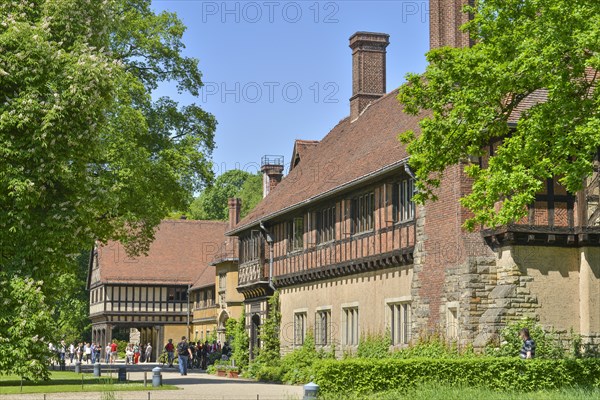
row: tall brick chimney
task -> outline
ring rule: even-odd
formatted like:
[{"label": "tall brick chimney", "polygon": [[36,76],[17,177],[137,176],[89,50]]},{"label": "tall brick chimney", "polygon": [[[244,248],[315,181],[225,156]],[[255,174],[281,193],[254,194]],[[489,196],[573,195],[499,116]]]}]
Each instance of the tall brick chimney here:
[{"label": "tall brick chimney", "polygon": [[229,218],[229,230],[232,230],[238,223],[240,219],[241,205],[241,199],[237,198],[228,198]]},{"label": "tall brick chimney", "polygon": [[470,18],[469,14],[461,12],[464,5],[473,5],[474,0],[429,0],[430,14],[430,49],[440,48],[446,46],[458,48],[459,47],[467,47],[471,45],[468,33],[460,31],[460,26],[468,22]]},{"label": "tall brick chimney", "polygon": [[261,164],[261,171],[263,174],[263,198],[267,196],[274,187],[281,181],[283,176],[284,162],[284,156],[279,156],[266,155],[262,157]]},{"label": "tall brick chimney", "polygon": [[350,115],[351,121],[356,120],[364,109],[372,102],[383,96],[386,92],[386,48],[389,43],[389,34],[366,32],[357,32],[349,38],[352,51],[352,85],[353,89],[350,101]]}]

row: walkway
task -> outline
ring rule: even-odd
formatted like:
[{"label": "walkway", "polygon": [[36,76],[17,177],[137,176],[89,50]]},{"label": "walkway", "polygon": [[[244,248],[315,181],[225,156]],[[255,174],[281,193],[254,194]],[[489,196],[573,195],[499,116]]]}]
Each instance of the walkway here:
[{"label": "walkway", "polygon": [[[98,392],[55,393],[43,395],[42,394],[0,395],[0,400],[125,400],[246,400],[298,400],[303,398],[303,386],[296,386],[261,383],[239,378],[224,378],[218,377],[194,370],[188,371],[188,376],[181,376],[175,368],[167,368],[163,370],[163,383],[178,386],[181,390],[146,391],[128,392],[114,392],[114,397],[109,397]],[[156,362],[142,365],[127,366],[129,379],[143,382],[145,370],[147,372],[148,384],[151,387],[152,368],[157,367]]]}]

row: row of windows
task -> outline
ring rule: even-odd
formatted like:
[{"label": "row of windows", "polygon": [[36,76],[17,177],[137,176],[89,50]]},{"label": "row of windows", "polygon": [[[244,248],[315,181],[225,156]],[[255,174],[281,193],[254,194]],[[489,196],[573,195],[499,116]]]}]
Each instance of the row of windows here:
[{"label": "row of windows", "polygon": [[[374,192],[365,192],[349,200],[349,213],[351,234],[358,234],[373,231],[375,223],[375,197]],[[415,206],[412,200],[414,188],[413,179],[407,179],[392,185],[392,194],[391,198],[393,217],[393,222],[405,222],[415,219]],[[310,214],[311,220],[317,234],[317,243],[326,243],[336,239],[336,223],[338,219],[347,217],[337,214],[335,206],[329,206]],[[279,240],[287,239],[287,251],[292,252],[304,249],[305,220],[305,216],[296,216],[285,224],[285,236]],[[260,260],[262,245],[262,239],[259,231],[255,230],[248,235],[240,237],[240,262],[243,263]]]},{"label": "row of windows", "polygon": [[[359,344],[359,307],[355,306],[342,308],[341,319],[341,326],[339,328],[332,324],[331,315],[331,309],[317,310],[314,316],[314,337],[316,346],[323,346],[332,345],[333,337],[341,333],[341,344],[345,346],[354,346]],[[411,306],[410,302],[395,302],[386,304],[391,338],[391,345],[408,344],[410,340]],[[304,342],[308,328],[307,320],[308,316],[307,311],[303,311],[294,313],[294,335],[293,342],[295,346],[301,346]]]},{"label": "row of windows", "polygon": [[109,286],[93,289],[90,293],[90,300],[93,304],[104,301],[121,302],[165,302],[171,302],[178,303],[187,301],[188,293],[187,287],[161,287]]}]

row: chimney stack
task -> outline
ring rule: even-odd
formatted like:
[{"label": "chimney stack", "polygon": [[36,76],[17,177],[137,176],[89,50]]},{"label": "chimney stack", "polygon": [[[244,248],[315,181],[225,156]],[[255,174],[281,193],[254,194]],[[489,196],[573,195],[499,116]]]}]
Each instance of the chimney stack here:
[{"label": "chimney stack", "polygon": [[263,198],[267,196],[270,192],[281,180],[283,176],[284,162],[283,156],[278,156],[266,155],[262,157],[261,164],[261,171],[263,174]]},{"label": "chimney stack", "polygon": [[228,198],[229,218],[229,230],[232,230],[238,223],[240,219],[241,205],[241,199],[237,198]]},{"label": "chimney stack", "polygon": [[473,5],[474,0],[429,0],[430,16],[430,49],[434,49],[447,46],[456,48],[472,46],[468,33],[460,30],[460,26],[466,23],[470,20],[470,15],[461,11],[465,5]]},{"label": "chimney stack", "polygon": [[350,99],[350,115],[351,121],[356,120],[364,109],[372,102],[383,96],[386,92],[386,48],[389,43],[389,34],[367,32],[357,32],[349,38],[352,51],[352,84],[353,88],[352,95]]}]

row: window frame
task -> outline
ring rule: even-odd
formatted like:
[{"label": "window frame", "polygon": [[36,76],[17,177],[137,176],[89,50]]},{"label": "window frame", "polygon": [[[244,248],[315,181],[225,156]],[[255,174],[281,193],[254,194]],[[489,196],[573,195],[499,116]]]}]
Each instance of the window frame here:
[{"label": "window frame", "polygon": [[414,179],[410,178],[407,178],[393,184],[392,194],[393,220],[396,223],[402,223],[412,221],[414,220],[416,215],[415,204],[413,200],[414,192]]},{"label": "window frame", "polygon": [[298,347],[303,345],[306,338],[307,328],[307,310],[299,310],[294,312],[294,332],[293,343],[294,347]]},{"label": "window frame", "polygon": [[375,227],[375,200],[374,191],[364,192],[352,198],[350,204],[351,234],[356,235],[373,231]]},{"label": "window frame", "polygon": [[391,345],[397,346],[398,345],[405,345],[409,344],[411,337],[412,301],[405,299],[393,300],[386,302],[388,309],[390,333],[391,335]]},{"label": "window frame", "polygon": [[287,243],[287,247],[288,253],[291,253],[301,251],[304,249],[304,232],[305,234],[304,217],[302,216],[297,216],[288,221],[287,227],[288,227]]},{"label": "window frame", "polygon": [[315,224],[317,236],[317,244],[322,244],[332,242],[336,239],[337,210],[335,205],[330,205],[332,206],[325,207],[315,212]]},{"label": "window frame", "polygon": [[359,326],[359,309],[358,305],[347,305],[342,307],[343,326],[342,345],[345,346],[357,346],[359,342],[360,338]]},{"label": "window frame", "polygon": [[315,311],[315,318],[314,331],[315,345],[322,347],[330,345],[332,341],[331,318],[331,308],[322,308]]}]

